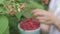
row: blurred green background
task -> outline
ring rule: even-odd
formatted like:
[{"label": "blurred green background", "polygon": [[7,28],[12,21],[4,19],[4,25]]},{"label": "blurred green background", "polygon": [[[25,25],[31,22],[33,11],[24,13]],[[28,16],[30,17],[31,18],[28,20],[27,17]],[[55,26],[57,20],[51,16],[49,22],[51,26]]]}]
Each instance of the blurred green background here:
[{"label": "blurred green background", "polygon": [[[34,16],[31,13],[32,10],[34,10],[34,9],[44,9],[44,10],[48,10],[48,4],[49,4],[49,1],[48,0],[0,0],[0,17],[2,17],[2,19],[0,19],[0,25],[2,25],[2,26],[0,26],[0,28],[1,30],[0,30],[1,33],[0,34],[19,34],[19,30],[18,30],[18,23],[20,23],[23,20],[27,18],[30,18],[31,16]],[[6,25],[3,25],[3,24],[6,24]],[[1,27],[4,26],[4,27]],[[5,21],[5,20],[7,20]],[[2,24],[2,23],[4,23]],[[2,15],[3,15],[3,16]],[[4,19],[3,19],[4,18]],[[3,29],[4,28],[4,29]]]}]

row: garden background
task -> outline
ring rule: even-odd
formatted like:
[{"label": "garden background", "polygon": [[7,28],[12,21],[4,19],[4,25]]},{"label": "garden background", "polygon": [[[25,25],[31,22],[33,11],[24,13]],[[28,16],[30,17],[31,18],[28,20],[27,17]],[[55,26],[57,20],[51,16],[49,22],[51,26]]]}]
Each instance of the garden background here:
[{"label": "garden background", "polygon": [[48,10],[48,8],[49,0],[0,0],[0,34],[19,34],[18,26],[18,22],[19,23],[23,20],[27,18],[33,17],[33,15],[31,13],[32,10],[37,9],[41,9]]}]

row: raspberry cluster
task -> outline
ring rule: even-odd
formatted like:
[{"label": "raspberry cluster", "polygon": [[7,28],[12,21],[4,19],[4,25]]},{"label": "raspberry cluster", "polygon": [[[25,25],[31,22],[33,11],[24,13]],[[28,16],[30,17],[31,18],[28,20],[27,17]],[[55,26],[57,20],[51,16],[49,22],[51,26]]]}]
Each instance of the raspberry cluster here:
[{"label": "raspberry cluster", "polygon": [[40,23],[38,21],[31,19],[33,18],[29,18],[25,20],[20,23],[20,27],[24,30],[34,30],[40,27]]}]

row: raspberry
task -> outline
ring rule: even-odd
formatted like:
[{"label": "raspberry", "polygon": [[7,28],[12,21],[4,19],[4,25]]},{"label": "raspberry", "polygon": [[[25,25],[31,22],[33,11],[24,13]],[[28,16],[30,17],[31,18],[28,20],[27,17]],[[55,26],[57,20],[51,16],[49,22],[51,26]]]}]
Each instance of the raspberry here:
[{"label": "raspberry", "polygon": [[25,20],[20,23],[20,27],[24,30],[34,30],[38,28],[39,26],[40,28],[40,23],[35,20],[31,19],[33,18],[29,18]]}]

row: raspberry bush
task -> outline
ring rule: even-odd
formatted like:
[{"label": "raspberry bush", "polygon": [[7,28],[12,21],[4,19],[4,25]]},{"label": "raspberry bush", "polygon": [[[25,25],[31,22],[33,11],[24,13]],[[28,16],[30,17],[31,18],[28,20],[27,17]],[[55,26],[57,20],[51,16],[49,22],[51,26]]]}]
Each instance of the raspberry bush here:
[{"label": "raspberry bush", "polygon": [[19,34],[18,27],[17,28],[18,23],[19,23],[23,20],[27,18],[33,17],[32,13],[31,15],[31,10],[38,8],[43,9],[47,8],[46,5],[48,4],[48,0],[42,1],[44,0],[0,0],[0,34]]}]

